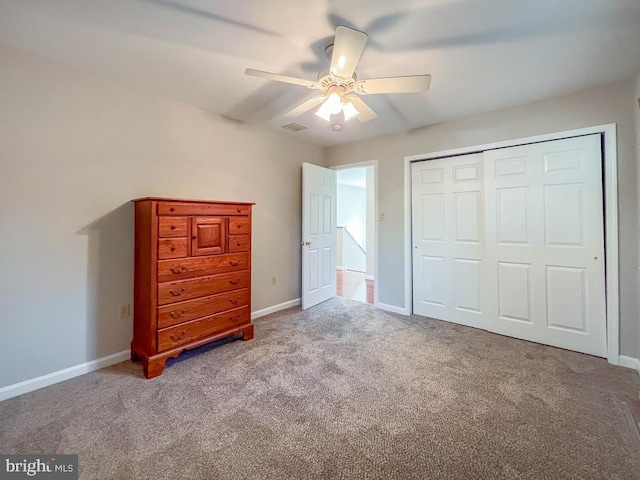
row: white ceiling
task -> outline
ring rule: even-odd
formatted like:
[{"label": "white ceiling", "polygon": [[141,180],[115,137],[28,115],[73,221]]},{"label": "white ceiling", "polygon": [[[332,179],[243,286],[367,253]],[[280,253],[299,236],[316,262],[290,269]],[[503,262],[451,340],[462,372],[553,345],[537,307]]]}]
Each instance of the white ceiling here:
[{"label": "white ceiling", "polygon": [[[332,145],[410,129],[530,102],[629,78],[640,69],[640,0],[303,0],[0,0],[0,43],[40,54],[86,71],[96,73],[166,97],[182,101],[245,122],[262,125],[319,145]],[[310,128],[295,134],[279,128],[292,121],[281,114],[315,94],[306,88],[244,76],[247,67],[311,79],[329,63],[322,52],[339,24],[368,32],[369,40],[356,72],[360,79],[428,73],[432,75],[431,91],[421,94],[372,95],[365,98],[380,117],[366,124],[351,119],[339,133],[331,130],[330,125],[309,112],[294,121]]]}]

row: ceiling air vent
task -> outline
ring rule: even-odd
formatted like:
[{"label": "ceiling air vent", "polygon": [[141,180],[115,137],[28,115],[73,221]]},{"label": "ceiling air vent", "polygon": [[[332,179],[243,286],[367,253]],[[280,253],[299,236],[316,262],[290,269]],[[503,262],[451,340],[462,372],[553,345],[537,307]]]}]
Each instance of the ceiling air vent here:
[{"label": "ceiling air vent", "polygon": [[298,132],[306,129],[309,128],[305,126],[294,122],[286,125],[283,125],[282,128],[295,132]]}]

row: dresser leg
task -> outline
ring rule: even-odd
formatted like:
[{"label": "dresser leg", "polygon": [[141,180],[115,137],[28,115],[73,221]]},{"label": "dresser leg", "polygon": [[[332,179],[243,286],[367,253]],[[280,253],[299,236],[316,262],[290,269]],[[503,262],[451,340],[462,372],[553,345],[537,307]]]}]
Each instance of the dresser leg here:
[{"label": "dresser leg", "polygon": [[156,377],[162,374],[165,368],[165,363],[167,358],[149,359],[143,359],[143,369],[145,377],[148,379]]},{"label": "dresser leg", "polygon": [[253,339],[254,335],[254,327],[252,324],[245,327],[239,332],[242,334],[242,340],[245,341]]}]

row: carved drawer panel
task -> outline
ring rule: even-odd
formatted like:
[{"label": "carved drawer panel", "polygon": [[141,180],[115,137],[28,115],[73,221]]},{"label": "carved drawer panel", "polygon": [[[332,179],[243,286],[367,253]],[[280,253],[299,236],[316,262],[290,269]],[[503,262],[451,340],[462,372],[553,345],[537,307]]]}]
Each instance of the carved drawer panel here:
[{"label": "carved drawer panel", "polygon": [[250,283],[250,276],[249,271],[241,271],[218,275],[213,275],[187,280],[163,283],[158,285],[158,305],[164,305],[187,300],[203,296],[216,294],[248,287]]},{"label": "carved drawer panel", "polygon": [[177,325],[176,326],[164,329],[158,331],[158,350],[162,351],[166,350],[195,341],[201,338],[223,332],[237,327],[241,325],[250,323],[249,308],[245,306],[213,316],[206,317]]},{"label": "carved drawer panel", "polygon": [[227,219],[223,217],[196,217],[191,219],[192,238],[191,247],[191,255],[196,256],[200,256],[222,254],[226,253],[227,235]]},{"label": "carved drawer panel", "polygon": [[187,237],[188,231],[187,217],[158,217],[158,233],[159,237]]},{"label": "carved drawer panel", "polygon": [[204,297],[188,301],[176,303],[158,308],[158,328],[165,328],[170,326],[219,313],[227,310],[249,305],[250,297],[249,289],[243,289],[222,294]]},{"label": "carved drawer panel", "polygon": [[223,273],[235,271],[245,270],[249,268],[249,255],[246,253],[238,253],[236,254],[218,255],[181,259],[183,260],[167,260],[158,262],[158,282],[173,281],[218,273]]},{"label": "carved drawer panel", "polygon": [[166,259],[186,257],[187,253],[188,244],[186,238],[173,238],[169,239],[158,239],[158,259]]}]

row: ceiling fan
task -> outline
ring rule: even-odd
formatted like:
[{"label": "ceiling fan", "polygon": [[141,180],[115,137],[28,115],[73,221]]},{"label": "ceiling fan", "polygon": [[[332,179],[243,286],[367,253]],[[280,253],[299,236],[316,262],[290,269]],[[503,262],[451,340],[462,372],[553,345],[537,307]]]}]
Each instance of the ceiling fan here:
[{"label": "ceiling fan", "polygon": [[397,93],[416,93],[429,90],[431,75],[416,75],[358,80],[355,70],[368,39],[367,34],[344,26],[337,26],[333,45],[329,45],[325,51],[331,59],[330,68],[320,73],[317,82],[253,69],[245,69],[246,75],[302,86],[312,89],[320,90],[322,93],[306,101],[284,114],[288,117],[297,117],[321,104],[315,114],[327,121],[331,121],[331,115],[343,113],[345,122],[355,117],[361,122],[371,121],[378,116],[358,95]]}]

